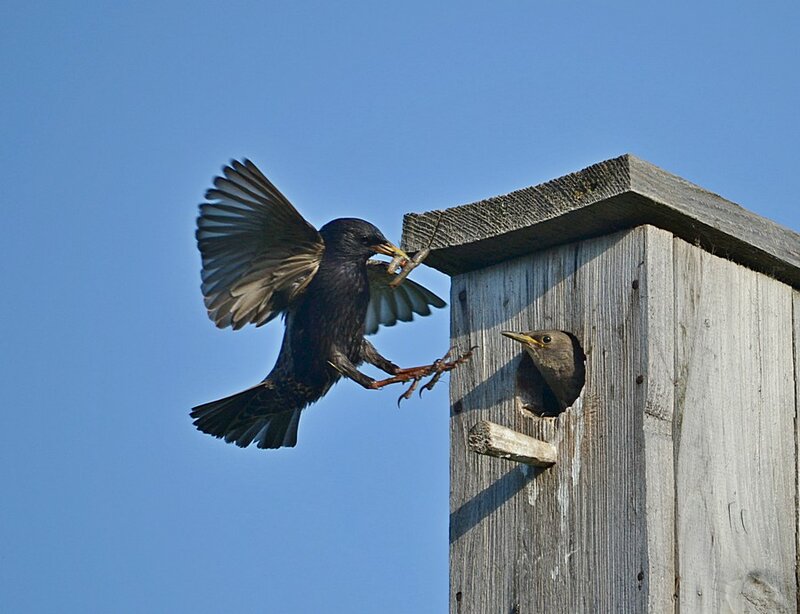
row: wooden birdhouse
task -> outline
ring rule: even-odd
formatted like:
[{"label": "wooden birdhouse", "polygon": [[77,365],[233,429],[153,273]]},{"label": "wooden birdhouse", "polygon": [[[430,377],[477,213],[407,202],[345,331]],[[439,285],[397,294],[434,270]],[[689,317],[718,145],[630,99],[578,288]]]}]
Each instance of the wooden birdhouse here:
[{"label": "wooden birdhouse", "polygon": [[[404,245],[407,251],[431,247],[426,263],[451,276],[451,340],[460,351],[478,345],[473,359],[450,374],[451,418],[450,611],[456,613],[795,612],[798,604],[798,498],[797,405],[800,394],[800,236],[703,189],[628,154],[540,185],[464,206],[405,216]],[[547,403],[548,385],[521,344],[500,331],[564,331],[574,338],[585,356],[582,390],[567,408]],[[510,451],[503,459],[477,453],[479,440],[506,437],[544,446],[545,468]]]}]

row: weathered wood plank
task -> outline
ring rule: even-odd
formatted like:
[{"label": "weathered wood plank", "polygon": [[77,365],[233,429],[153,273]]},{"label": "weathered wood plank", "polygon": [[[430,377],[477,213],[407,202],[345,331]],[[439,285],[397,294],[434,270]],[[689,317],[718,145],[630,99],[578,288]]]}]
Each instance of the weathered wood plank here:
[{"label": "weathered wood plank", "polygon": [[[455,277],[452,284],[451,338],[461,347],[481,346],[471,362],[451,374],[451,611],[466,614],[470,612],[588,612],[643,611],[649,606],[665,612],[672,608],[671,531],[670,467],[673,461],[667,438],[671,413],[669,387],[649,377],[648,368],[671,377],[670,345],[651,351],[641,337],[670,318],[670,311],[660,304],[672,302],[672,286],[662,274],[671,267],[671,251],[647,248],[648,243],[663,245],[672,239],[656,228],[645,227],[553,249]],[[515,374],[522,354],[520,346],[500,335],[500,329],[525,330],[547,328],[564,329],[577,335],[587,355],[586,387],[575,405],[556,418],[538,417],[523,409],[515,396]],[[467,443],[468,427],[484,418],[557,445],[558,464],[542,472],[526,466],[511,467],[470,452]],[[665,473],[650,492],[644,486],[649,464]]]},{"label": "weathered wood plank", "polygon": [[524,435],[506,427],[482,419],[470,429],[468,436],[468,445],[475,453],[538,467],[548,467],[556,463],[557,455],[556,448],[552,444]]},{"label": "weathered wood plank", "polygon": [[[795,384],[795,439],[796,473],[797,479],[796,484],[795,501],[800,503],[800,291],[793,290],[793,307],[792,311],[793,323],[794,370]],[[797,611],[800,611],[800,505],[795,509],[796,537],[796,564],[795,571],[798,590],[797,599]]]},{"label": "weathered wood plank", "polygon": [[790,287],[677,239],[674,244],[676,416],[676,518],[678,571],[680,576],[679,605],[680,612],[790,612],[796,608],[796,518],[795,403],[792,338],[792,293]]},{"label": "weathered wood plank", "polygon": [[645,401],[643,425],[644,433],[645,477],[648,553],[648,612],[661,614],[675,611],[675,501],[673,423],[674,399],[674,315],[673,234],[649,228],[645,235],[645,264],[641,271],[640,291],[644,314],[641,348],[645,369],[642,380]]},{"label": "weathered wood plank", "polygon": [[479,268],[541,249],[644,224],[652,224],[717,253],[800,288],[800,235],[718,196],[631,155],[625,155],[545,183],[474,203],[420,214],[410,213],[404,217],[403,244],[410,252],[430,246],[433,250],[426,260],[427,264],[452,275]]}]

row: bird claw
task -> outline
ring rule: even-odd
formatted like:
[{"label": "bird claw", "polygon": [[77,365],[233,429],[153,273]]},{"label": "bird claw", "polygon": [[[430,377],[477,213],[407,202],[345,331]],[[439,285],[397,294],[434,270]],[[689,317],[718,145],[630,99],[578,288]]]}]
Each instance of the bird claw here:
[{"label": "bird claw", "polygon": [[399,407],[402,400],[406,400],[410,399],[419,382],[421,378],[416,378],[412,380],[411,384],[407,390],[398,397],[397,402],[397,406]]},{"label": "bird claw", "polygon": [[418,395],[422,398],[422,393],[427,390],[432,390],[443,374],[443,370],[438,372],[436,372],[430,380],[420,388]]},{"label": "bird claw", "polygon": [[422,380],[427,377],[432,376],[419,390],[420,397],[424,390],[432,390],[443,374],[451,370],[469,360],[477,346],[473,346],[465,353],[454,360],[449,360],[453,352],[453,347],[441,358],[428,365],[416,367],[401,369],[392,377],[374,382],[372,386],[376,390],[390,384],[411,382],[409,386],[397,400],[398,407],[403,400],[409,400]]}]

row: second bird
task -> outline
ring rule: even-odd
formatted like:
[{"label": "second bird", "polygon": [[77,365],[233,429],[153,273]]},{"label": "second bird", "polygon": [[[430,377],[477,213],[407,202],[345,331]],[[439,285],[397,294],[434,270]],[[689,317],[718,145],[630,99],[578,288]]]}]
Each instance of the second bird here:
[{"label": "second bird", "polygon": [[585,355],[575,337],[563,331],[555,330],[541,330],[526,332],[501,331],[503,335],[521,343],[549,388],[557,400],[561,411],[572,405],[579,396],[585,380]]},{"label": "second bird", "polygon": [[295,446],[301,410],[323,396],[342,375],[369,389],[379,383],[357,369],[365,361],[392,375],[404,372],[410,379],[431,370],[403,370],[381,355],[365,337],[383,325],[412,320],[414,314],[429,315],[431,306],[444,308],[444,301],[425,288],[409,280],[394,288],[386,263],[367,261],[375,253],[406,259],[406,254],[387,240],[378,228],[366,221],[353,218],[335,219],[316,231],[251,161],[245,160],[227,165],[206,195],[207,202],[201,205],[196,236],[202,259],[202,289],[208,313],[217,326],[238,329],[249,323],[259,326],[283,313],[287,324],[276,365],[261,383],[231,396],[195,407],[191,413],[196,428],[244,448],[254,442],[262,449]]}]

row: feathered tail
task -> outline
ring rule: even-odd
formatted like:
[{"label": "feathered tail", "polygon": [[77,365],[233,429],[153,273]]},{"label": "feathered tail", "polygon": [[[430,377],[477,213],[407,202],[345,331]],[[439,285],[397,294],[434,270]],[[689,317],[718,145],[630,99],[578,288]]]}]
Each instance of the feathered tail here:
[{"label": "feathered tail", "polygon": [[298,425],[302,408],[308,404],[308,400],[298,403],[294,395],[287,395],[287,390],[268,379],[253,387],[225,398],[194,407],[190,414],[194,420],[193,424],[201,431],[242,447],[246,447],[255,441],[258,448],[269,448],[292,447],[296,445]]}]

